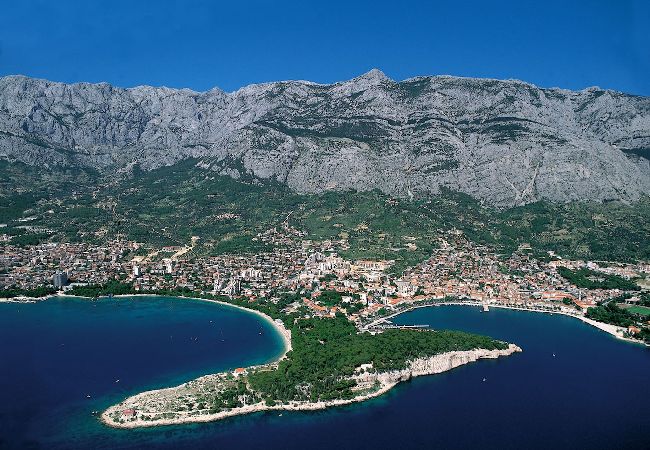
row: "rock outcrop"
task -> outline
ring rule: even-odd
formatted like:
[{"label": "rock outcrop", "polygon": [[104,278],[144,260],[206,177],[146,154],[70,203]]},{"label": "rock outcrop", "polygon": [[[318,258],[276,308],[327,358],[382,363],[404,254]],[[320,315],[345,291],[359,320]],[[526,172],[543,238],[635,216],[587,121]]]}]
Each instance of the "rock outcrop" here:
[{"label": "rock outcrop", "polygon": [[140,393],[110,407],[101,414],[101,420],[108,426],[119,428],[131,428],[214,421],[230,417],[264,411],[275,410],[313,411],[364,401],[384,394],[400,382],[410,380],[412,377],[437,374],[482,359],[494,359],[523,351],[516,344],[509,344],[507,348],[500,350],[478,349],[443,353],[427,358],[422,358],[409,362],[408,368],[386,372],[373,372],[356,374],[353,379],[365,389],[352,398],[313,402],[305,401],[295,401],[270,405],[263,401],[212,413],[206,409],[193,410],[184,406],[183,401],[194,404],[199,402],[198,398],[205,398],[210,388],[217,386],[224,381],[225,373],[204,376],[179,386]]},{"label": "rock outcrop", "polygon": [[394,196],[430,196],[448,187],[502,208],[543,199],[562,202],[577,200],[635,200],[650,191],[650,99],[596,88],[579,91],[543,89],[521,81],[461,78],[445,76],[419,77],[397,82],[374,70],[353,80],[327,85],[294,80],[248,86],[230,94],[217,89],[205,92],[153,87],[119,88],[106,84],[65,84],[18,76],[0,77],[0,158],[47,167],[58,166],[89,167],[108,173],[127,170],[136,165],[147,170],[195,157],[199,165],[236,178],[244,176],[278,181],[301,193],[354,189],[359,190],[377,189]]},{"label": "rock outcrop", "polygon": [[414,377],[441,373],[469,363],[477,361],[480,359],[496,359],[503,356],[508,356],[514,353],[523,351],[516,344],[509,344],[508,348],[501,350],[493,350],[477,349],[466,351],[449,352],[437,355],[427,358],[418,359],[409,363],[409,367],[403,370],[380,373],[375,377],[383,384],[395,383],[408,380]]}]

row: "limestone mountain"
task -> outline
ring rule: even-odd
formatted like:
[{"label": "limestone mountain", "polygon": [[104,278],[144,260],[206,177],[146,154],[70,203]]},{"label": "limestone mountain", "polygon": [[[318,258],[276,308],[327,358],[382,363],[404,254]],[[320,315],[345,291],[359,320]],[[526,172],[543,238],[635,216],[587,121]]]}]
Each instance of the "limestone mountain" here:
[{"label": "limestone mountain", "polygon": [[125,89],[105,84],[66,84],[18,76],[0,77],[0,158],[43,167],[63,166],[91,168],[106,174],[129,171],[136,166],[148,170],[193,158],[200,167],[238,178],[280,181],[301,194],[329,190],[378,190],[399,197],[436,195],[443,187],[468,194],[494,206],[507,207],[536,201],[613,200],[633,201],[650,192],[650,98],[594,88],[578,91],[539,88],[522,81],[462,78],[446,76],[420,77],[395,82],[376,69],[352,80],[326,85],[298,80],[251,85],[229,94],[216,88],[206,92],[145,86]]}]

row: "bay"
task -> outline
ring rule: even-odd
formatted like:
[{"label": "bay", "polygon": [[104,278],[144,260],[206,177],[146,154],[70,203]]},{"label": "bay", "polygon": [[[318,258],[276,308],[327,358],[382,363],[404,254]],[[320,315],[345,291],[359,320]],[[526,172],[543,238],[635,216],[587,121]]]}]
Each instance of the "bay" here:
[{"label": "bay", "polygon": [[17,448],[316,448],[480,448],[484,449],[601,448],[650,449],[647,401],[650,396],[650,351],[645,347],[623,342],[571,317],[497,309],[484,313],[476,307],[448,306],[417,309],[392,319],[399,324],[428,324],[434,329],[456,329],[489,335],[518,344],[525,351],[502,359],[476,362],[436,376],[421,377],[399,385],[386,395],[364,403],[317,412],[260,413],[211,423],[129,430],[109,429],[89,413],[142,390],[176,384],[206,373],[273,360],[282,350],[282,343],[269,324],[245,312],[196,300],[142,298],[89,301],[57,298],[33,305],[0,304],[0,447]]}]

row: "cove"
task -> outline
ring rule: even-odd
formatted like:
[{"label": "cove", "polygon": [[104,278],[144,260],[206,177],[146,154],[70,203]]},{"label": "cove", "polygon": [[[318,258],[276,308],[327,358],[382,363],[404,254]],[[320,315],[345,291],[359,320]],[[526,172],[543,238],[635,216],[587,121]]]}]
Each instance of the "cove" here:
[{"label": "cove", "polygon": [[158,297],[104,298],[94,302],[86,299],[54,297],[38,303],[0,303],[0,447],[68,448],[93,446],[92,442],[104,442],[107,447],[120,444],[112,439],[118,434],[108,430],[92,414],[125,397],[147,389],[163,387],[181,383],[202,375],[253,364],[263,363],[276,359],[284,350],[283,341],[270,324],[255,314],[231,307],[198,300]]}]

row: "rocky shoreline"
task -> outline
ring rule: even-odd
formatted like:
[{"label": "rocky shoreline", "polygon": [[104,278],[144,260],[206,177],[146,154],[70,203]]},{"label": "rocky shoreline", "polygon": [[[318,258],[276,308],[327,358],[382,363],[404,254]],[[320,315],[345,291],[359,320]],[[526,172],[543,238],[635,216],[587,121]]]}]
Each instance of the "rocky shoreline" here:
[{"label": "rocky shoreline", "polygon": [[[457,351],[445,353],[426,358],[420,358],[410,362],[408,368],[387,372],[362,372],[354,375],[354,380],[373,387],[350,399],[344,399],[321,402],[293,402],[282,404],[269,405],[263,402],[243,406],[213,413],[198,411],[175,411],[164,408],[176,400],[190,395],[202,385],[209,385],[218,381],[224,374],[208,375],[175,387],[144,392],[131,397],[118,404],[110,407],[102,413],[101,420],[108,426],[119,428],[133,428],[215,421],[229,417],[257,412],[276,410],[303,411],[317,410],[359,402],[382,395],[401,382],[409,380],[414,377],[441,373],[481,359],[494,359],[523,351],[517,345],[509,344],[508,348],[501,350],[476,349],[468,351]],[[275,364],[248,368],[248,371],[263,368],[272,368]],[[152,420],[154,415],[162,416]]]}]

